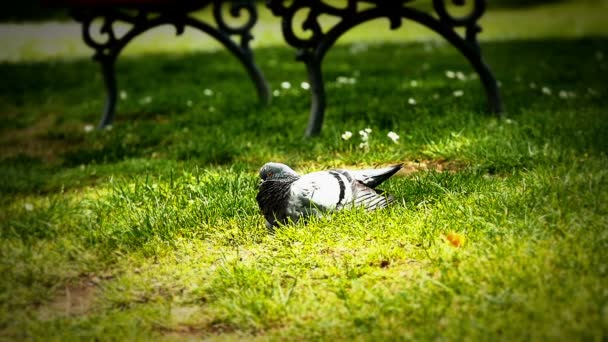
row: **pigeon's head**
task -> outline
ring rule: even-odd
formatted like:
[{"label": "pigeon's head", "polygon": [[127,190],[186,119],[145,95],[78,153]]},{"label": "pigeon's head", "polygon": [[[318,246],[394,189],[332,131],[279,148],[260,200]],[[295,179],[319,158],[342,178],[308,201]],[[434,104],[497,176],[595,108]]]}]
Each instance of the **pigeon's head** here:
[{"label": "pigeon's head", "polygon": [[298,174],[288,166],[281,163],[269,162],[262,167],[259,172],[259,176],[263,181],[272,180],[278,180],[293,177],[298,177]]}]

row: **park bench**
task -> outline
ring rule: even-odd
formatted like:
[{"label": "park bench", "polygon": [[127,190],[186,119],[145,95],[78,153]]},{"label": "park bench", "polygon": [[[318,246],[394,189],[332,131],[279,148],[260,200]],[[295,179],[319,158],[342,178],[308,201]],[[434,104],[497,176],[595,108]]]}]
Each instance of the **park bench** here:
[{"label": "park bench", "polygon": [[[452,16],[447,6],[448,0],[433,0],[432,5],[435,15],[407,5],[416,0],[354,0],[334,1],[312,0],[267,0],[266,4],[275,16],[280,16],[282,33],[286,42],[297,50],[296,59],[306,64],[311,92],[311,106],[306,135],[311,137],[320,133],[324,117],[326,98],[321,64],[328,51],[341,36],[354,27],[366,22],[380,18],[387,18],[392,30],[400,28],[404,18],[425,26],[439,34],[460,51],[478,74],[486,93],[489,111],[501,115],[503,108],[496,79],[483,59],[477,38],[481,28],[478,23],[486,8],[485,0],[469,0],[472,6],[465,16]],[[117,56],[127,43],[135,37],[151,28],[165,24],[173,24],[180,35],[186,25],[197,28],[218,40],[241,61],[255,85],[260,99],[264,102],[269,102],[269,88],[259,68],[255,65],[249,43],[252,38],[251,31],[257,20],[256,1],[239,0],[45,0],[53,4],[71,7],[74,18],[83,24],[83,40],[96,51],[94,58],[101,63],[107,94],[103,117],[98,126],[103,127],[111,123],[115,109],[117,91],[114,67]],[[227,25],[221,6],[229,6],[231,15],[237,18],[242,10],[249,15],[247,22],[238,27]],[[215,26],[195,19],[189,13],[211,5]],[[102,20],[101,33],[105,35],[105,40],[94,40],[90,27],[96,17]],[[114,24],[119,21],[131,24],[132,28],[120,38],[114,32]],[[305,13],[301,26],[305,33],[303,37],[297,35],[294,30],[294,21],[301,17],[298,13]],[[322,28],[320,16],[330,16],[336,19],[330,28]],[[466,0],[450,0],[454,6],[466,5]],[[458,33],[457,28],[464,28],[464,36]],[[240,44],[234,41],[233,36],[240,37]]]},{"label": "park bench", "polygon": [[[418,9],[407,6],[412,0],[345,0],[341,2],[342,6],[336,6],[334,1],[330,3],[320,0],[268,0],[267,4],[275,16],[281,17],[283,35],[288,44],[298,49],[297,59],[305,63],[311,88],[312,101],[308,125],[306,131],[307,137],[320,134],[323,121],[326,101],[321,65],[324,57],[337,40],[341,36],[354,27],[366,22],[380,18],[387,18],[390,23],[390,29],[394,30],[400,27],[403,19],[408,19],[423,25],[441,35],[464,55],[479,75],[485,90],[488,102],[489,111],[502,115],[503,108],[496,80],[488,66],[483,61],[477,37],[481,29],[477,22],[485,11],[485,0],[472,0],[472,7],[467,15],[456,17],[451,15],[446,7],[447,0],[433,0],[432,4],[437,17]],[[297,12],[307,13],[301,27],[306,33],[304,38],[297,36],[293,30]],[[326,14],[339,20],[329,28],[322,28],[319,18]],[[462,6],[468,1],[462,0],[452,0],[453,5]],[[464,38],[455,30],[460,27],[466,28]]]},{"label": "park bench", "polygon": [[[82,35],[85,43],[95,50],[94,59],[100,63],[106,90],[106,98],[102,118],[97,127],[102,128],[111,124],[115,113],[118,89],[116,83],[115,62],[123,48],[135,37],[155,27],[168,24],[175,26],[177,35],[182,34],[186,26],[195,28],[214,38],[232,53],[242,63],[255,86],[260,100],[264,103],[268,103],[270,99],[269,87],[261,71],[255,64],[249,42],[253,37],[250,32],[257,19],[257,10],[254,2],[247,1],[195,0],[44,0],[46,5],[68,7],[72,16],[82,24]],[[214,25],[202,21],[192,16],[191,13],[208,6],[212,6]],[[228,24],[221,6],[228,6],[231,17],[239,17],[245,12],[248,17],[247,21],[237,26]],[[116,23],[130,24],[128,31],[119,37],[116,32]],[[99,34],[93,33],[93,27],[100,22]]]}]

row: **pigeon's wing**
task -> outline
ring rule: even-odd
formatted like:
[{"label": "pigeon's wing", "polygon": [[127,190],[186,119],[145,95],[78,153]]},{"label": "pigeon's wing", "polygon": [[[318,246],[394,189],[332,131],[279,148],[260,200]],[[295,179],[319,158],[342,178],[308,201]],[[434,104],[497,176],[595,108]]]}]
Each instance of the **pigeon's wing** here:
[{"label": "pigeon's wing", "polygon": [[354,178],[352,174],[348,171],[342,170],[331,170],[312,173],[304,176],[300,179],[292,184],[291,193],[292,202],[290,206],[300,213],[309,213],[311,209],[319,211],[335,210],[339,210],[346,207],[361,207],[367,210],[373,210],[386,207],[395,200],[393,197],[385,194],[381,191],[369,187]]},{"label": "pigeon's wing", "polygon": [[356,207],[361,207],[369,211],[387,207],[395,200],[393,196],[380,190],[374,189],[367,186],[361,183],[357,182],[355,183],[354,194],[355,194],[353,204]]},{"label": "pigeon's wing", "polygon": [[295,208],[312,207],[319,209],[323,211],[336,209],[352,199],[353,192],[352,185],[347,183],[346,177],[335,171],[321,171],[304,175],[292,184],[291,189],[291,201],[290,206]]},{"label": "pigeon's wing", "polygon": [[356,180],[368,187],[374,188],[389,178],[397,172],[402,168],[402,164],[392,166],[378,169],[356,170],[349,170],[348,173]]}]

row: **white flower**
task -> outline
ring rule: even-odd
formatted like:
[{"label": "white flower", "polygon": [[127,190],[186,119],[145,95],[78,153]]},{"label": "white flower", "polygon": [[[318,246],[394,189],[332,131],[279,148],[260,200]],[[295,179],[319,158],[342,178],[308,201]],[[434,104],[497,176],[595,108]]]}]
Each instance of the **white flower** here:
[{"label": "white flower", "polygon": [[366,52],[368,49],[368,47],[366,43],[363,43],[359,42],[351,45],[349,50],[351,54],[357,54],[361,52]]},{"label": "white flower", "polygon": [[151,96],[147,96],[143,98],[140,101],[141,104],[148,104],[152,102],[152,98]]},{"label": "white flower", "polygon": [[119,95],[121,100],[126,100],[128,96],[127,92],[123,90],[121,91],[120,91]]},{"label": "white flower", "polygon": [[359,144],[359,148],[364,149],[368,149],[369,147],[369,145],[367,141],[366,141],[364,142],[363,142]]},{"label": "white flower", "polygon": [[92,132],[94,130],[94,126],[90,124],[88,124],[84,126],[84,131],[87,133]]},{"label": "white flower", "polygon": [[387,135],[394,143],[398,143],[399,137],[400,136],[396,133],[392,131],[390,131]]},{"label": "white flower", "polygon": [[111,131],[113,127],[111,126],[113,125],[109,125],[105,126],[105,128],[106,131]]},{"label": "white flower", "polygon": [[572,92],[574,91],[569,91],[561,90],[558,95],[559,95],[559,97],[563,99],[574,98],[576,97],[576,93]]},{"label": "white flower", "polygon": [[447,78],[453,79],[456,75],[453,71],[449,70],[448,69],[445,73],[446,77],[449,77]]},{"label": "white flower", "polygon": [[416,87],[418,86],[418,82],[416,80],[412,80],[411,82],[410,80],[410,86],[412,87]]},{"label": "white flower", "polygon": [[34,207],[31,203],[25,203],[24,206],[25,210],[27,211],[31,211],[35,208]]},{"label": "white flower", "polygon": [[369,137],[367,132],[363,130],[360,130],[359,133],[360,137],[361,135],[361,140],[365,142],[367,142]]},{"label": "white flower", "polygon": [[214,92],[210,89],[204,89],[203,94],[206,96],[212,96]]},{"label": "white flower", "polygon": [[369,134],[370,133],[372,132],[372,129],[368,127],[369,128],[365,128],[364,131]]},{"label": "white flower", "polygon": [[307,82],[301,82],[300,86],[301,86],[302,89],[306,90],[310,89],[310,84]]},{"label": "white flower", "polygon": [[281,83],[281,87],[284,89],[290,89],[291,87],[291,86],[290,82],[285,81]]},{"label": "white flower", "polygon": [[460,71],[457,71],[455,75],[457,79],[461,80],[462,81],[466,81],[467,79],[465,75],[465,74]]},{"label": "white flower", "polygon": [[187,100],[186,104],[188,107],[192,107],[193,103],[191,100]]},{"label": "white flower", "polygon": [[345,131],[341,136],[343,140],[349,140],[352,136],[353,135],[352,132],[348,131]]},{"label": "white flower", "polygon": [[416,105],[416,100],[413,98],[409,98],[408,101],[409,104],[412,105]]},{"label": "white flower", "polygon": [[462,90],[457,90],[453,92],[453,96],[456,97],[460,97],[464,95],[464,91]]},{"label": "white flower", "polygon": [[551,89],[549,87],[543,86],[541,90],[543,94],[547,95],[551,95],[552,93]]},{"label": "white flower", "polygon": [[353,77],[349,77],[351,78],[344,76],[338,76],[336,80],[337,83],[340,84],[354,84],[356,83],[356,79]]},{"label": "white flower", "polygon": [[601,61],[602,60],[604,56],[602,52],[601,51],[597,51],[595,54],[596,59],[599,61]]},{"label": "white flower", "polygon": [[273,95],[274,97],[278,97],[280,95],[280,91],[276,89],[274,90],[273,91]]}]

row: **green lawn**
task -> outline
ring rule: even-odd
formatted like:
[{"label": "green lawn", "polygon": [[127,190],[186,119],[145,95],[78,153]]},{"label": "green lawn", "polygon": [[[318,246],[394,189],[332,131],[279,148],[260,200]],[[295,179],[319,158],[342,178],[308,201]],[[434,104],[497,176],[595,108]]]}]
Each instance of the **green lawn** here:
[{"label": "green lawn", "polygon": [[[124,92],[112,130],[86,132],[98,120],[103,101],[101,79],[91,60],[0,63],[0,211],[0,338],[10,340],[178,340],[205,337],[225,339],[263,339],[382,340],[395,337],[420,340],[605,340],[608,336],[608,82],[608,38],[485,41],[481,47],[501,84],[509,119],[499,120],[486,113],[482,89],[463,58],[446,44],[400,42],[341,45],[330,52],[324,66],[327,83],[328,109],[323,134],[316,139],[302,139],[308,113],[309,95],[299,84],[306,80],[303,65],[293,61],[293,50],[278,46],[255,49],[256,58],[274,89],[280,90],[270,106],[258,106],[254,89],[239,64],[225,51],[122,58],[118,65],[120,86]],[[393,208],[369,214],[357,211],[340,213],[325,219],[281,228],[269,235],[255,201],[258,167],[270,160],[284,162],[301,172],[338,167],[359,168],[403,162],[406,170],[382,186],[399,200]],[[369,149],[359,148],[358,130],[371,128]],[[446,235],[457,233],[464,245],[454,248]],[[445,77],[447,71],[462,72],[467,80]],[[401,136],[397,145],[386,136],[390,130]],[[347,129],[355,134],[347,142],[340,137]],[[354,84],[339,82],[340,77],[355,78]],[[281,82],[290,82],[291,89],[281,89]]]}]

